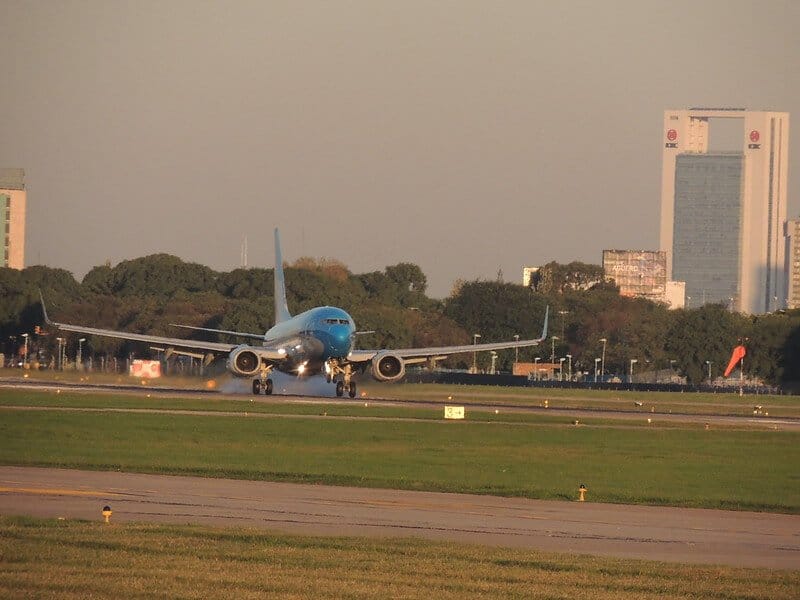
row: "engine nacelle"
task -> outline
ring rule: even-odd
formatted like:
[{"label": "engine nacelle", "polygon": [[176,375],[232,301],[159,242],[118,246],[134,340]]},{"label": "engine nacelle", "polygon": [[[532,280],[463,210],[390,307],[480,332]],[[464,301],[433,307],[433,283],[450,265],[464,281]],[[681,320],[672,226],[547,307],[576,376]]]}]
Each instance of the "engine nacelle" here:
[{"label": "engine nacelle", "polygon": [[232,351],[229,355],[227,363],[228,370],[235,375],[243,377],[255,376],[259,372],[261,360],[259,356],[251,347],[245,346],[239,346]]},{"label": "engine nacelle", "polygon": [[404,377],[405,373],[405,363],[402,357],[396,355],[389,352],[382,352],[373,357],[371,364],[371,369],[373,377],[378,381],[389,382],[393,382],[398,381]]}]

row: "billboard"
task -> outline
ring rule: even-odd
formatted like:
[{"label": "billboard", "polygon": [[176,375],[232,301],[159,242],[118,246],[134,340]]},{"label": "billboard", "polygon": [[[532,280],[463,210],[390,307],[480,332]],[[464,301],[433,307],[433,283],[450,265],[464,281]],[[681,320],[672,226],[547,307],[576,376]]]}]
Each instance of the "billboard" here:
[{"label": "billboard", "polygon": [[608,250],[603,250],[603,264],[604,274],[607,280],[614,280],[619,287],[621,295],[647,298],[656,301],[663,301],[666,291],[666,251]]}]

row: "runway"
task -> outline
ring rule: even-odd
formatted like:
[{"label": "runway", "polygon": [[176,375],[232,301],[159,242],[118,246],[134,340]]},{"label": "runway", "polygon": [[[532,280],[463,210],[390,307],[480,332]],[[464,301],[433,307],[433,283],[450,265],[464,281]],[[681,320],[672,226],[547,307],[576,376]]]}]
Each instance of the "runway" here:
[{"label": "runway", "polygon": [[800,517],[795,515],[569,502],[541,501],[512,498],[200,478],[38,468],[0,467],[0,514],[58,518],[100,520],[103,505],[112,507],[111,525],[128,522],[146,522],[251,527],[298,534],[385,537],[415,537],[540,550],[676,562],[782,569],[800,569]]},{"label": "runway", "polygon": [[[24,389],[46,391],[64,390],[77,393],[94,394],[112,393],[139,396],[146,394],[156,397],[183,398],[208,398],[266,403],[336,404],[340,405],[361,404],[364,399],[355,399],[308,395],[296,380],[280,379],[282,385],[290,385],[289,392],[268,396],[252,396],[245,387],[235,392],[222,392],[218,390],[150,387],[146,388],[134,385],[122,385],[34,381],[21,379],[8,379],[0,381],[0,389]],[[500,409],[504,412],[536,414],[574,418],[590,418],[613,419],[623,421],[642,421],[651,417],[661,423],[708,424],[714,426],[732,426],[765,429],[800,430],[800,417],[760,417],[723,414],[707,414],[650,412],[639,410],[623,410],[604,408],[547,408],[497,402],[482,403],[472,402],[465,405],[467,410],[489,412]],[[376,406],[387,406],[411,408],[434,408],[439,409],[453,402],[428,400],[399,400],[390,398],[370,397],[369,404]]]}]

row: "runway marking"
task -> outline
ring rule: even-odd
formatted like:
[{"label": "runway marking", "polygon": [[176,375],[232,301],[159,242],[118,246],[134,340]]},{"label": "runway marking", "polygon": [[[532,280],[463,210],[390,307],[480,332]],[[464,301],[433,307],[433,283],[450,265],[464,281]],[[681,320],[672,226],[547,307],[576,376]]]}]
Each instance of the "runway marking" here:
[{"label": "runway marking", "polygon": [[35,495],[79,496],[80,497],[119,497],[123,495],[115,492],[87,490],[75,490],[51,488],[27,488],[5,487],[0,487],[0,493],[13,493]]}]

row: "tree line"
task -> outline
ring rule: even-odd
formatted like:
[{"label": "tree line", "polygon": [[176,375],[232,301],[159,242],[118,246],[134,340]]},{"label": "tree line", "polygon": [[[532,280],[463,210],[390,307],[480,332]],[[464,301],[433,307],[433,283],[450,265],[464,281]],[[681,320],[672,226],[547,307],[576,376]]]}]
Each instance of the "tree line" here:
[{"label": "tree line", "polygon": [[[352,314],[360,330],[375,330],[374,334],[358,336],[361,347],[402,347],[470,344],[478,333],[483,343],[539,336],[545,307],[550,305],[550,339],[538,347],[519,349],[520,362],[572,356],[573,371],[592,372],[605,338],[605,373],[627,374],[631,359],[636,361],[637,372],[670,369],[696,384],[705,380],[710,362],[713,378],[721,374],[735,345],[743,341],[747,348],[745,375],[776,384],[800,380],[800,310],[756,315],[734,314],[721,305],[710,304],[696,309],[669,310],[658,302],[621,296],[613,282],[603,281],[601,266],[580,263],[544,265],[531,288],[498,280],[458,281],[449,297],[441,301],[426,296],[427,279],[418,265],[402,262],[374,272],[355,274],[339,261],[304,257],[286,266],[287,297],[293,314],[320,305],[340,306]],[[29,333],[29,352],[54,353],[56,333],[35,329],[44,326],[38,292],[43,291],[52,320],[175,337],[204,335],[173,328],[171,323],[237,331],[264,332],[273,324],[273,269],[251,268],[220,272],[163,253],[94,268],[79,282],[66,270],[37,266],[19,270],[0,268],[0,350],[8,356],[21,352],[22,333]],[[93,337],[84,344],[84,354],[126,357],[132,352],[146,357],[146,348],[131,342]],[[497,368],[510,371],[516,354],[512,349],[498,354]],[[472,364],[471,354],[449,358],[445,366],[462,369]],[[489,355],[478,355],[478,368],[489,368]]]}]

